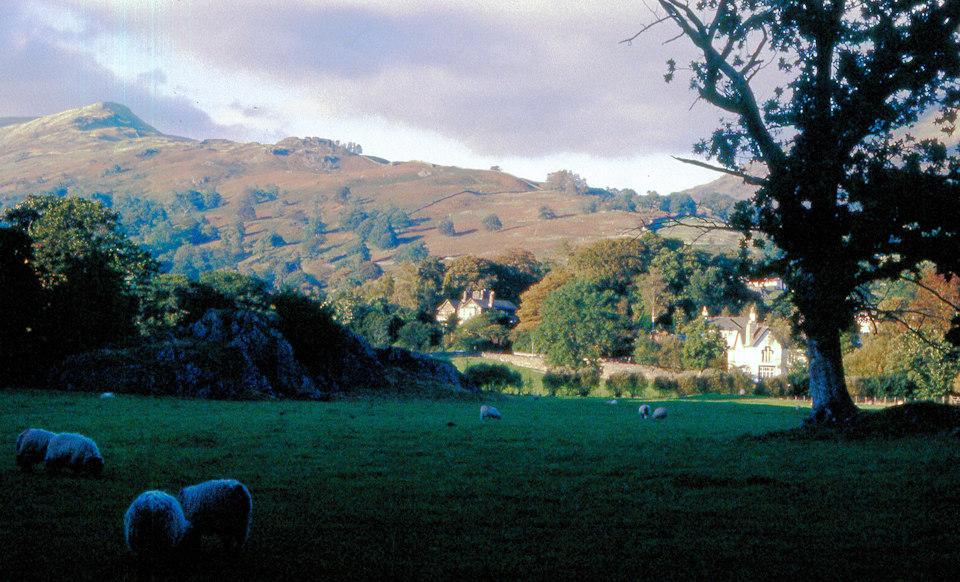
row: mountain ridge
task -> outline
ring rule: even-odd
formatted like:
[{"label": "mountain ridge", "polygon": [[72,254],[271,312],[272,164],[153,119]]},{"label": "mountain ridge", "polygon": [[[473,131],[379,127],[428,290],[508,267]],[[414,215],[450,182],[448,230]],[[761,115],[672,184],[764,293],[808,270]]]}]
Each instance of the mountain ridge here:
[{"label": "mountain ridge", "polygon": [[[97,197],[142,220],[129,229],[137,241],[163,250],[157,253],[174,270],[227,266],[255,274],[272,273],[273,280],[298,272],[319,280],[332,280],[350,268],[348,257],[358,234],[341,225],[345,213],[359,209],[370,216],[399,210],[410,218],[396,233],[400,247],[380,248],[370,244],[370,260],[384,270],[396,265],[395,255],[411,243],[421,242],[432,256],[447,257],[468,254],[490,258],[509,248],[524,248],[545,259],[562,253],[571,246],[613,236],[635,236],[644,224],[662,215],[656,211],[641,213],[620,210],[584,211],[585,197],[552,190],[547,185],[494,169],[482,170],[443,166],[422,161],[391,161],[363,154],[357,146],[319,137],[287,137],[273,144],[215,139],[198,140],[167,135],[148,125],[123,105],[106,102],[0,127],[0,205],[9,206],[27,195],[54,192]],[[494,232],[484,227],[483,218],[496,213],[503,226]],[[167,248],[172,233],[189,232],[181,246]],[[454,235],[440,233],[439,224],[447,219],[454,223]],[[548,208],[556,218],[545,220],[541,209]],[[319,222],[325,226],[322,233],[313,232]]]}]

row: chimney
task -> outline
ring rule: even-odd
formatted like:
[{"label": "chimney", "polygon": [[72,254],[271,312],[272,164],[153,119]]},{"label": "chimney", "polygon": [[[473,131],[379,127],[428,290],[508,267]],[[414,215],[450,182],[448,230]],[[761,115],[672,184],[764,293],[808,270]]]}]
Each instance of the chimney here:
[{"label": "chimney", "polygon": [[755,306],[751,306],[745,331],[745,344],[749,346],[753,344],[753,338],[757,328],[757,315]]}]

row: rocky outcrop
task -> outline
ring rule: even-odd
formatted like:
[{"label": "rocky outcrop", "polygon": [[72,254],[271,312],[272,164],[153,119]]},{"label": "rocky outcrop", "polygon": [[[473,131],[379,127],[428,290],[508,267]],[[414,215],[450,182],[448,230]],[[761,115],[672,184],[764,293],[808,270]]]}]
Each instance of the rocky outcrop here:
[{"label": "rocky outcrop", "polygon": [[[339,326],[311,345],[312,354],[302,354],[299,359],[292,345],[279,330],[275,315],[246,310],[223,310],[209,309],[201,319],[183,329],[180,337],[146,342],[136,346],[87,352],[67,358],[52,372],[51,383],[66,390],[179,396],[197,398],[230,399],[287,398],[307,399],[321,398],[330,393],[357,390],[375,390],[385,387],[430,386],[458,390],[473,390],[466,378],[452,365],[425,355],[398,348],[375,349],[359,336]],[[309,368],[300,360],[309,361]]]},{"label": "rocky outcrop", "polygon": [[305,367],[295,358],[292,346],[276,328],[276,324],[266,315],[248,310],[234,311],[209,309],[202,318],[191,326],[192,335],[196,339],[221,345],[237,351],[245,361],[245,368],[258,377],[250,379],[260,384],[260,392],[268,396],[284,396],[301,397],[314,395],[317,388]]},{"label": "rocky outcrop", "polygon": [[424,354],[396,347],[377,349],[377,357],[380,363],[386,366],[398,369],[416,379],[433,382],[475,392],[477,387],[472,386],[466,376],[460,372],[457,368],[448,362],[442,361]]}]

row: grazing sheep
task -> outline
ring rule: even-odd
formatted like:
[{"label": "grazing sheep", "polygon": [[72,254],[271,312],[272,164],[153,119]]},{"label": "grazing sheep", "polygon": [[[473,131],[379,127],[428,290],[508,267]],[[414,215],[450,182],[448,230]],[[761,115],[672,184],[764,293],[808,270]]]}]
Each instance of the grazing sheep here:
[{"label": "grazing sheep", "polygon": [[141,558],[152,559],[168,556],[180,545],[189,527],[180,503],[171,495],[159,490],[151,490],[142,493],[134,500],[124,515],[124,525],[126,544],[132,554]]},{"label": "grazing sheep", "polygon": [[491,418],[492,419],[501,419],[501,415],[497,409],[491,406],[487,405],[482,405],[480,411],[481,419]]},{"label": "grazing sheep", "polygon": [[665,419],[667,416],[667,410],[663,407],[659,407],[653,411],[652,418],[655,419]]},{"label": "grazing sheep", "polygon": [[644,418],[648,418],[650,415],[650,406],[646,404],[644,404],[639,407],[638,411],[641,417]]},{"label": "grazing sheep", "polygon": [[606,401],[606,404],[611,405],[615,405],[619,402],[615,399],[611,399],[613,400]]},{"label": "grazing sheep", "polygon": [[41,429],[27,429],[19,434],[16,443],[16,462],[23,472],[31,470],[33,465],[44,461],[50,439],[55,436],[55,433]]},{"label": "grazing sheep", "polygon": [[76,472],[84,472],[97,476],[101,474],[104,465],[102,457],[94,441],[82,435],[73,433],[63,433],[52,436],[49,442],[44,460],[47,470],[56,471],[63,468],[68,468]]},{"label": "grazing sheep", "polygon": [[248,489],[239,481],[232,479],[221,479],[207,481],[183,488],[176,496],[190,525],[188,536],[190,543],[197,542],[200,535],[215,535],[229,548],[239,549],[243,547],[247,539],[252,518],[252,501]]},{"label": "grazing sheep", "polygon": [[116,394],[112,392],[105,392],[101,394],[100,394],[99,398],[104,399],[108,399],[115,398]]}]

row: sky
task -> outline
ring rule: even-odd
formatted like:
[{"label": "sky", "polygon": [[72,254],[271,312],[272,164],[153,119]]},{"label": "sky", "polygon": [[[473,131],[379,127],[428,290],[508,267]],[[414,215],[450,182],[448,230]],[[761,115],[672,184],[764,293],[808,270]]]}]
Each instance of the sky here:
[{"label": "sky", "polygon": [[720,112],[697,100],[683,78],[668,84],[663,81],[667,58],[689,61],[692,54],[667,26],[653,29],[630,43],[622,43],[654,19],[649,0],[485,0],[282,0],[4,0],[0,5],[0,117],[46,115],[103,101],[120,102],[161,132],[198,139],[216,138],[273,143],[287,136],[328,138],[360,144],[366,154],[399,161],[414,160],[479,169],[497,166],[516,176],[541,181],[552,171],[569,170],[582,176],[590,186],[668,193],[708,182],[719,174],[678,162],[672,156],[691,156],[692,145],[716,128]]}]

